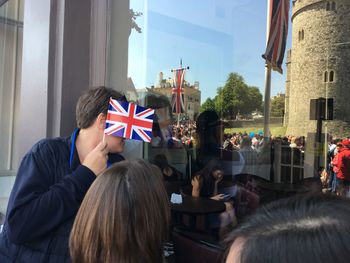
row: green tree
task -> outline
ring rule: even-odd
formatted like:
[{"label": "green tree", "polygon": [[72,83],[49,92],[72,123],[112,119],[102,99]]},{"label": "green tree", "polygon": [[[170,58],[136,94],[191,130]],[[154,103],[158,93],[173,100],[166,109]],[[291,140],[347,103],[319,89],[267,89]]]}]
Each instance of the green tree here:
[{"label": "green tree", "polygon": [[248,94],[249,92],[248,101],[248,112],[250,113],[255,110],[262,111],[262,101],[263,97],[260,91],[257,87],[249,87],[249,89]]},{"label": "green tree", "polygon": [[274,117],[282,117],[284,113],[285,101],[285,100],[284,96],[277,96],[279,97],[274,97],[271,101],[271,116]]},{"label": "green tree", "polygon": [[213,100],[209,98],[207,98],[207,100],[202,104],[200,108],[200,112],[202,112],[206,110],[215,110],[215,104],[214,100]]},{"label": "green tree", "polygon": [[241,114],[250,114],[253,110],[261,108],[262,100],[262,96],[258,88],[254,87],[249,87],[244,81],[243,77],[236,73],[230,73],[224,86],[217,89],[217,94],[215,101],[215,106],[216,110],[220,113],[223,118],[230,119],[235,118],[238,112]]}]

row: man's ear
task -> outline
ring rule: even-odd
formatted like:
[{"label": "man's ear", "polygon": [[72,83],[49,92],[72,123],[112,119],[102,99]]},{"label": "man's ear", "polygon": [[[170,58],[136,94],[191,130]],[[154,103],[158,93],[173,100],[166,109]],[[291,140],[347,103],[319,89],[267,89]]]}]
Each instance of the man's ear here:
[{"label": "man's ear", "polygon": [[105,129],[106,115],[104,113],[100,113],[97,118],[96,121],[96,122],[98,129],[102,129],[103,130]]}]

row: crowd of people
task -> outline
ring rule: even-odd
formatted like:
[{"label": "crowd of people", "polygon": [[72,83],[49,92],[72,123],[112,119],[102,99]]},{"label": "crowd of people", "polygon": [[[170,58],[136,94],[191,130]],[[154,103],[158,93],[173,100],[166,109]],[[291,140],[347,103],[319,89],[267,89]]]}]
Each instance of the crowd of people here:
[{"label": "crowd of people", "polygon": [[[77,129],[67,138],[43,139],[33,146],[23,158],[10,196],[4,225],[0,232],[0,262],[102,262],[164,262],[163,246],[169,237],[170,205],[164,182],[174,180],[182,176],[168,162],[166,156],[159,154],[150,162],[141,159],[125,160],[121,154],[124,149],[124,139],[104,134],[109,97],[124,99],[116,90],[102,87],[87,90],[79,99],[76,108]],[[251,152],[258,154],[265,145],[261,135],[235,134],[222,139],[224,124],[213,111],[206,111],[198,117],[197,122],[191,126],[175,127],[171,130],[159,124],[158,131],[167,130],[164,134],[156,134],[167,147],[178,147],[177,143],[189,148],[196,147],[196,166],[192,179],[192,196],[224,201],[227,210],[216,218],[212,218],[212,223],[219,222],[220,226],[230,225],[227,239],[226,262],[328,262],[347,262],[349,252],[349,230],[346,223],[350,220],[350,200],[328,194],[319,196],[297,197],[287,200],[279,200],[259,209],[238,226],[233,203],[218,192],[218,184],[223,178],[225,162],[239,162],[243,155],[244,161],[255,158]],[[336,144],[338,154],[333,153],[331,163],[340,182],[337,187],[347,187],[348,167],[344,160],[350,157],[349,141]]]},{"label": "crowd of people", "polygon": [[[242,173],[253,174],[257,174],[257,171],[259,163],[264,163],[264,157],[273,150],[274,145],[279,144],[283,147],[299,152],[294,158],[299,158],[299,164],[303,165],[304,154],[306,150],[306,140],[305,136],[271,136],[268,142],[264,141],[264,137],[262,131],[256,133],[252,132],[248,133],[244,132],[225,133],[222,129],[221,134],[217,136],[213,143],[225,150],[230,151],[236,151],[240,153],[244,162]],[[348,185],[347,181],[350,181],[350,164],[347,162],[349,138],[340,138],[336,139],[328,135],[327,156],[326,163],[324,168],[324,172],[327,176],[327,190],[340,195],[344,195],[348,190]],[[198,149],[199,147],[202,132],[197,128],[197,121],[178,124],[175,122],[167,128],[167,134],[172,134],[172,136],[161,137],[161,132],[159,131],[160,135],[156,137],[157,144],[152,144],[153,147],[166,147],[171,148]],[[212,135],[206,134],[207,138],[202,138],[202,140],[209,140]],[[216,119],[219,121],[219,117],[212,116],[209,118]],[[273,160],[268,158],[271,165]],[[160,144],[162,140],[165,144]],[[209,113],[205,111],[204,115]],[[338,155],[341,151],[342,155]]]},{"label": "crowd of people", "polygon": [[328,184],[328,188],[326,190],[332,193],[343,196],[350,197],[350,142],[348,138],[338,139],[330,140],[328,147],[327,169],[324,171],[326,183]]}]

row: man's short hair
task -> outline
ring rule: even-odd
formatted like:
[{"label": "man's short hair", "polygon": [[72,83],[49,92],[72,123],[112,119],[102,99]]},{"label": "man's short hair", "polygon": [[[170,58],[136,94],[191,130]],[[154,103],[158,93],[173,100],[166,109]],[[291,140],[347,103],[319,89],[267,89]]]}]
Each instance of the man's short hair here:
[{"label": "man's short hair", "polygon": [[80,96],[77,103],[76,110],[76,117],[77,127],[81,129],[85,129],[91,126],[100,113],[107,114],[108,106],[110,98],[116,99],[124,101],[126,100],[124,96],[119,92],[111,88],[104,87],[103,85],[99,87],[94,87],[89,89]]}]

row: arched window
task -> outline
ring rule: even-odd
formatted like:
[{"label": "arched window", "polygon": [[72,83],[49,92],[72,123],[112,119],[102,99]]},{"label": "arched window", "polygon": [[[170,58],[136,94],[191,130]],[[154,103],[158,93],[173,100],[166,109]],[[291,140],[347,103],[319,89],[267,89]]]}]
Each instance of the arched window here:
[{"label": "arched window", "polygon": [[331,10],[335,10],[336,8],[336,3],[333,1],[331,5]]},{"label": "arched window", "polygon": [[330,9],[330,2],[327,2],[326,5],[326,10],[329,11]]},{"label": "arched window", "polygon": [[334,80],[334,71],[330,71],[329,76],[329,82],[333,82]]},{"label": "arched window", "polygon": [[304,40],[304,30],[302,30],[301,33],[301,39]]},{"label": "arched window", "polygon": [[328,80],[328,71],[325,71],[324,74],[324,82],[327,82]]}]

